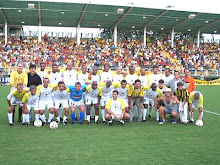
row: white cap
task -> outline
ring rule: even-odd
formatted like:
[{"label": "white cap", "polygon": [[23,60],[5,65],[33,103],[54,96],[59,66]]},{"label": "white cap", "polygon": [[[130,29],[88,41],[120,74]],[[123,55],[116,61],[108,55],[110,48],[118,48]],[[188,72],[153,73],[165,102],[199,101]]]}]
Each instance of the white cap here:
[{"label": "white cap", "polygon": [[166,88],[166,91],[164,92],[171,92],[171,89],[170,88]]}]

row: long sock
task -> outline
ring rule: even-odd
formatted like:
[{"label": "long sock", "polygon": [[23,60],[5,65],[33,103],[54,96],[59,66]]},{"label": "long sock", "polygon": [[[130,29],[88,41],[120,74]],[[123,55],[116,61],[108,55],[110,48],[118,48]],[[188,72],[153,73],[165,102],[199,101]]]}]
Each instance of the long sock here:
[{"label": "long sock", "polygon": [[66,122],[68,117],[64,115],[63,120],[63,122]]},{"label": "long sock", "polygon": [[56,119],[58,122],[59,124],[60,122],[60,117],[58,117],[60,116],[56,117]]},{"label": "long sock", "polygon": [[105,121],[105,117],[106,109],[103,109],[101,110],[102,116],[103,121]]},{"label": "long sock", "polygon": [[25,122],[29,123],[30,122],[29,119],[29,114],[25,114]]},{"label": "long sock", "polygon": [[44,113],[43,115],[40,115],[40,119],[44,122],[46,122],[46,118]]},{"label": "long sock", "polygon": [[75,122],[75,118],[76,114],[75,113],[71,113],[72,122]]},{"label": "long sock", "polygon": [[200,117],[201,121],[203,117],[203,112],[202,110]]},{"label": "long sock", "polygon": [[36,114],[35,112],[35,120],[39,120],[40,116],[40,114]]},{"label": "long sock", "polygon": [[12,113],[8,113],[8,117],[9,123],[13,123],[12,120],[13,113],[12,115]]},{"label": "long sock", "polygon": [[[83,122],[82,121],[84,117],[84,112],[80,112],[80,115],[79,122]],[[89,120],[90,120],[90,119],[89,118]]]},{"label": "long sock", "polygon": [[90,115],[86,115],[87,121],[90,122]]},{"label": "long sock", "polygon": [[97,122],[99,118],[99,116],[95,115],[95,122]]},{"label": "long sock", "polygon": [[146,120],[147,111],[148,110],[144,108],[143,111],[143,120]]},{"label": "long sock", "polygon": [[160,117],[159,111],[156,111],[156,121],[159,121],[159,115]]},{"label": "long sock", "polygon": [[22,108],[19,108],[19,120],[21,120],[22,112]]},{"label": "long sock", "polygon": [[149,113],[151,117],[152,115],[152,106],[149,106]]},{"label": "long sock", "polygon": [[58,114],[59,112],[59,117],[62,118],[62,107],[59,107]]},{"label": "long sock", "polygon": [[54,114],[49,113],[49,114],[48,122],[52,122],[50,121],[54,118]]},{"label": "long sock", "polygon": [[22,114],[22,119],[23,117],[22,123],[25,123],[25,114]]}]

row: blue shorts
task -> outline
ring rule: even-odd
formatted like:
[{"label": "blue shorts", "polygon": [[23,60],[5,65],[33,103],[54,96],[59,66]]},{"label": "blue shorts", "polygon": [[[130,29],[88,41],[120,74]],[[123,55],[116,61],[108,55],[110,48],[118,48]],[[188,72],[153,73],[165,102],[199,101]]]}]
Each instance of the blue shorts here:
[{"label": "blue shorts", "polygon": [[176,111],[178,114],[178,109],[167,109],[167,107],[165,107],[165,113],[167,114],[171,114],[171,112]]}]

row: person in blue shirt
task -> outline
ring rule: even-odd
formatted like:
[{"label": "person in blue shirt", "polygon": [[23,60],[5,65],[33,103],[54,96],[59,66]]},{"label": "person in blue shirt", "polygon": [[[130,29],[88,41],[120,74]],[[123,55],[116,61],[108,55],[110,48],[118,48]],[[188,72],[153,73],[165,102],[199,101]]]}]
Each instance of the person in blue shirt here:
[{"label": "person in blue shirt", "polygon": [[69,85],[66,86],[70,89],[70,96],[69,105],[71,109],[71,112],[72,124],[75,124],[76,111],[76,107],[78,107],[80,111],[79,124],[82,124],[83,116],[84,118],[84,113],[85,109],[84,104],[82,97],[83,97],[83,92],[85,91],[86,87],[86,85],[81,85],[81,83],[76,81],[75,86]]}]

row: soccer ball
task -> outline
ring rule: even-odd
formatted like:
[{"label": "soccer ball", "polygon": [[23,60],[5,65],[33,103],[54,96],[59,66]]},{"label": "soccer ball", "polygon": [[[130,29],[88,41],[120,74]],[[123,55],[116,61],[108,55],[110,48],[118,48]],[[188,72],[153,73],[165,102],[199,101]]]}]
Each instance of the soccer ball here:
[{"label": "soccer ball", "polygon": [[50,124],[50,129],[57,129],[58,127],[58,123],[54,121],[53,120]]},{"label": "soccer ball", "polygon": [[197,125],[195,126],[203,126],[203,121],[201,120],[197,120],[195,124]]},{"label": "soccer ball", "polygon": [[37,127],[41,127],[42,125],[42,121],[40,120],[35,120],[34,122],[34,126]]}]

